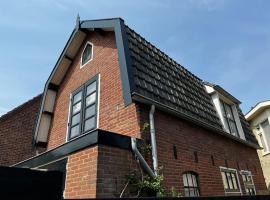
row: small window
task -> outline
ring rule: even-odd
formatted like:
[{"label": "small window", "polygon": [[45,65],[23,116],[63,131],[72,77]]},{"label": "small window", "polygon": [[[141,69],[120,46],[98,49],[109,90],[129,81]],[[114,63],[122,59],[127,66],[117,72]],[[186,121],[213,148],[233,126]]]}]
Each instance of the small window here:
[{"label": "small window", "polygon": [[262,134],[263,133],[259,133],[260,142],[263,148],[263,151],[266,152],[268,151],[267,148],[264,138]]},{"label": "small window", "polygon": [[85,47],[83,51],[82,57],[81,60],[81,68],[90,61],[92,60],[93,52],[93,46],[92,44],[88,42]]},{"label": "small window", "polygon": [[70,116],[69,123],[69,139],[71,139],[92,130],[96,128],[97,126],[97,93],[97,89],[98,85],[97,82],[97,78],[93,78],[95,79],[92,79],[88,82],[75,91],[72,95],[71,102]]},{"label": "small window", "polygon": [[189,197],[193,197],[200,196],[199,184],[198,179],[198,175],[194,172],[187,172],[183,174],[183,178],[184,188],[185,196]]},{"label": "small window", "polygon": [[241,171],[241,173],[242,177],[246,192],[247,195],[256,195],[255,187],[254,184],[252,176],[250,171]]},{"label": "small window", "polygon": [[237,194],[241,194],[237,172],[235,169],[221,168],[221,172],[223,184],[224,186],[225,194],[230,195]]},{"label": "small window", "polygon": [[234,135],[239,137],[239,135],[236,123],[235,118],[233,114],[232,106],[228,104],[221,100],[222,108],[221,108],[225,123],[225,127],[227,127],[229,131],[229,133],[233,134]]}]

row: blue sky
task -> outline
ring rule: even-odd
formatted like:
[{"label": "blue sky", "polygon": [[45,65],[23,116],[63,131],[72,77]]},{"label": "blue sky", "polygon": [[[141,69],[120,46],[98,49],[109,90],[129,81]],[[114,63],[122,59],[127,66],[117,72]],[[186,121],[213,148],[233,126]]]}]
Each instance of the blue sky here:
[{"label": "blue sky", "polygon": [[270,69],[270,1],[264,0],[253,1],[249,0],[152,0],[118,0],[112,1],[100,0],[96,1],[86,0],[42,0],[14,1],[10,0],[0,2],[0,114],[1,115],[42,92],[44,85],[68,38],[75,25],[76,16],[79,12],[81,19],[92,19],[118,17],[122,17],[129,26],[137,31],[148,40],[202,79],[219,84],[242,101],[242,108],[245,113],[253,105],[262,100],[270,99],[270,85],[269,81]]}]

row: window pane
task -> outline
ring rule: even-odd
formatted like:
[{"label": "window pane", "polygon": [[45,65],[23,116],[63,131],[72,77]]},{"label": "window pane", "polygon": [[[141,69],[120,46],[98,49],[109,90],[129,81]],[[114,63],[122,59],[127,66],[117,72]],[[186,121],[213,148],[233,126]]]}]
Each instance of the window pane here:
[{"label": "window pane", "polygon": [[90,105],[94,103],[96,99],[96,93],[94,93],[92,94],[86,98],[86,106]]},{"label": "window pane", "polygon": [[95,117],[93,117],[91,118],[86,120],[84,126],[84,130],[87,131],[92,129],[95,128]]},{"label": "window pane", "polygon": [[189,195],[189,188],[185,188],[184,191],[185,189],[185,196],[189,197],[190,193]]},{"label": "window pane", "polygon": [[80,122],[80,113],[77,114],[73,116],[71,121],[72,121],[71,127],[72,126]]},{"label": "window pane", "polygon": [[229,189],[233,189],[233,185],[232,178],[230,173],[226,173],[228,181]]},{"label": "window pane", "polygon": [[81,109],[81,102],[78,103],[73,106],[73,114],[74,114],[80,111]]},{"label": "window pane", "polygon": [[183,174],[183,180],[184,186],[188,186],[187,179],[187,174]]},{"label": "window pane", "polygon": [[231,111],[231,106],[225,103],[225,108],[227,116],[227,118],[232,119],[233,119],[233,115]]},{"label": "window pane", "polygon": [[79,135],[79,125],[72,127],[70,133],[70,137],[72,138]]},{"label": "window pane", "polygon": [[236,174],[235,173],[231,173],[233,183],[234,187],[234,189],[238,189],[238,184],[236,178]]},{"label": "window pane", "polygon": [[92,54],[92,45],[88,44],[87,44],[83,53],[82,58],[82,65],[83,65],[88,62],[91,58]]},{"label": "window pane", "polygon": [[76,94],[73,98],[73,104],[74,104],[81,100],[82,94],[82,92],[80,92]]},{"label": "window pane", "polygon": [[86,109],[85,114],[85,118],[87,118],[91,116],[95,115],[96,108],[96,104],[95,104],[91,106]]},{"label": "window pane", "polygon": [[233,121],[229,121],[229,122],[231,133],[234,133],[234,135],[237,135],[238,131],[237,133],[237,128],[235,122]]},{"label": "window pane", "polygon": [[228,183],[226,177],[225,172],[221,172],[222,176],[223,184],[225,189],[228,189]]},{"label": "window pane", "polygon": [[190,192],[189,196],[192,197],[196,196],[195,191],[195,189],[194,188],[190,188],[189,191]]},{"label": "window pane", "polygon": [[192,180],[192,176],[189,172],[187,175],[188,181],[188,186],[193,186]]},{"label": "window pane", "polygon": [[87,85],[87,95],[95,91],[96,89],[96,82],[91,83],[88,87]]},{"label": "window pane", "polygon": [[264,152],[266,152],[267,151],[265,142],[262,134],[259,135],[260,139]]},{"label": "window pane", "polygon": [[192,175],[193,181],[193,186],[196,187],[197,187],[197,183],[196,176],[194,175]]}]

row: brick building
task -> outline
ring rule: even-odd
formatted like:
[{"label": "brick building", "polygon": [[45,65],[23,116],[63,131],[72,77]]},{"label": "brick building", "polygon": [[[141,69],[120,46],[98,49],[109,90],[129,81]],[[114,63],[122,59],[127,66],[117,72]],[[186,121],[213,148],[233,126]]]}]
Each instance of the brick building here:
[{"label": "brick building", "polygon": [[41,101],[41,95],[38,95],[20,106],[5,114],[0,117],[0,165],[8,166],[16,163],[22,160],[26,159],[35,155],[35,149],[32,144],[34,134],[34,130]]},{"label": "brick building", "polygon": [[[219,86],[204,82],[147,41],[134,31],[124,24],[122,19],[113,19],[77,21],[76,26],[46,83],[34,135],[34,148],[41,147],[46,148],[45,152],[18,163],[14,166],[20,167],[58,169],[63,170],[66,174],[64,194],[65,198],[118,197],[125,184],[125,175],[137,167],[135,157],[139,160],[142,167],[150,176],[155,176],[158,167],[163,166],[164,184],[168,192],[172,186],[186,196],[242,195],[259,193],[266,189],[261,167],[256,151],[259,146],[242,114],[239,107],[240,101]],[[153,159],[148,158],[146,163],[137,146],[140,141],[151,142]]]}]

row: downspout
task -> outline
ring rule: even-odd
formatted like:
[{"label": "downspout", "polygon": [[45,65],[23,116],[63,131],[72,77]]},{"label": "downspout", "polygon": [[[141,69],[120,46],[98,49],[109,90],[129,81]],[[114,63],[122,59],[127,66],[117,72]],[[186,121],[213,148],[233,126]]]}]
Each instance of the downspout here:
[{"label": "downspout", "polygon": [[131,146],[132,150],[137,157],[141,164],[143,169],[149,174],[152,179],[158,175],[158,167],[157,150],[155,133],[154,118],[155,107],[153,104],[149,113],[150,128],[151,142],[152,150],[152,154],[154,173],[153,171],[143,157],[137,148],[137,145],[136,138],[131,138]]},{"label": "downspout", "polygon": [[149,174],[151,178],[154,178],[155,176],[154,172],[152,170],[147,163],[137,148],[137,145],[136,138],[131,138],[131,146],[133,151],[139,160],[141,164],[143,169]]},{"label": "downspout", "polygon": [[158,164],[157,153],[156,138],[156,134],[154,122],[155,105],[152,105],[149,113],[150,130],[151,139],[152,153],[153,165],[155,176],[157,176],[158,172]]}]

